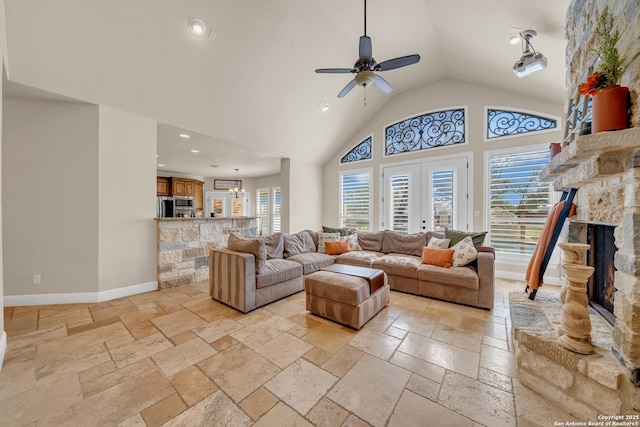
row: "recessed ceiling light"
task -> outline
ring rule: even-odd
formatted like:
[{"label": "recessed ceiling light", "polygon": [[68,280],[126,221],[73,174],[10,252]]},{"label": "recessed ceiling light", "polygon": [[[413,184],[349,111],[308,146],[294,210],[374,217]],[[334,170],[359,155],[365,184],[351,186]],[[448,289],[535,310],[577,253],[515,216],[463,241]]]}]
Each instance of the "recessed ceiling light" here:
[{"label": "recessed ceiling light", "polygon": [[330,106],[329,104],[325,102],[326,103],[321,103],[318,105],[319,109],[323,112],[327,112],[329,110]]},{"label": "recessed ceiling light", "polygon": [[190,31],[193,35],[197,37],[201,37],[205,35],[206,33],[206,26],[204,22],[200,19],[196,18],[190,18],[188,26]]},{"label": "recessed ceiling light", "polygon": [[192,153],[199,153],[200,151],[196,149],[192,149],[191,152]]},{"label": "recessed ceiling light", "polygon": [[522,38],[518,35],[511,35],[508,37],[509,43],[514,45],[519,43],[521,39]]},{"label": "recessed ceiling light", "polygon": [[159,156],[157,153],[156,155],[157,159]]},{"label": "recessed ceiling light", "polygon": [[185,133],[182,133],[178,135],[182,138],[188,139],[191,136]]},{"label": "recessed ceiling light", "polygon": [[156,166],[160,167],[164,167],[166,165],[162,164],[159,164]]}]

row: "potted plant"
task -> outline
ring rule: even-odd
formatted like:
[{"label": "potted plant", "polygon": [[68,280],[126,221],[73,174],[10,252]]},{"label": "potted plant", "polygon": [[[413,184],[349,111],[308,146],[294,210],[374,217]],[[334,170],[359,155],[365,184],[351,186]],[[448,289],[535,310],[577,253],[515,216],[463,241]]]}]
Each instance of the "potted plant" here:
[{"label": "potted plant", "polygon": [[628,109],[629,89],[619,85],[624,69],[624,60],[621,56],[616,45],[621,35],[618,30],[613,31],[614,19],[606,10],[600,17],[594,33],[596,46],[593,51],[599,56],[598,70],[591,75],[586,81],[579,86],[579,92],[583,95],[589,95],[593,96],[592,111],[592,133],[604,131],[628,128]]}]

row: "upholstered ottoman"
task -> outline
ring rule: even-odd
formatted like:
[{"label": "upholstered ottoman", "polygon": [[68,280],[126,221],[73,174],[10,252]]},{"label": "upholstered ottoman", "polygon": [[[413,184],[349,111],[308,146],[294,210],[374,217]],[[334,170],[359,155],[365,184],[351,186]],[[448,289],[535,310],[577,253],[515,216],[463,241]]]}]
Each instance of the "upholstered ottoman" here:
[{"label": "upholstered ottoman", "polygon": [[390,291],[385,274],[382,270],[338,264],[334,264],[308,275],[305,279],[306,309],[315,314],[349,326],[359,330],[363,325],[388,304]]}]

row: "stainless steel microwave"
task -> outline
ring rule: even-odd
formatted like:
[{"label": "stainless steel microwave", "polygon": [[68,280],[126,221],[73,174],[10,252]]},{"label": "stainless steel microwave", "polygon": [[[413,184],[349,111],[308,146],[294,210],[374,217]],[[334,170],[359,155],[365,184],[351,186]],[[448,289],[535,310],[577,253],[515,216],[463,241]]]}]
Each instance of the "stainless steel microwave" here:
[{"label": "stainless steel microwave", "polygon": [[194,207],[194,198],[192,197],[175,197],[174,195],[174,209],[193,209]]}]

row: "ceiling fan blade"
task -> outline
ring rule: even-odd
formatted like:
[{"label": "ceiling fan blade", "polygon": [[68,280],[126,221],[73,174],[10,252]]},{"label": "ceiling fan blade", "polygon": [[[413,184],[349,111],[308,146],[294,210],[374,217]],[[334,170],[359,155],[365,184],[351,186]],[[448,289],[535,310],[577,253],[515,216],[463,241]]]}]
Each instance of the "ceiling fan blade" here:
[{"label": "ceiling fan blade", "polygon": [[396,58],[381,62],[376,66],[376,71],[386,71],[403,67],[414,64],[420,61],[420,57],[417,53],[413,55],[410,55]]},{"label": "ceiling fan blade", "polygon": [[376,75],[373,83],[379,90],[386,94],[390,94],[394,90],[391,86],[385,79],[378,75]]},{"label": "ceiling fan blade", "polygon": [[362,64],[370,64],[372,61],[372,47],[371,38],[367,36],[361,36],[359,44],[359,59]]},{"label": "ceiling fan blade", "polygon": [[356,82],[355,79],[353,80],[351,80],[342,90],[338,95],[338,98],[342,98],[356,86]]},{"label": "ceiling fan blade", "polygon": [[352,73],[356,71],[354,69],[346,68],[325,68],[323,69],[316,69],[315,72],[318,73]]}]

